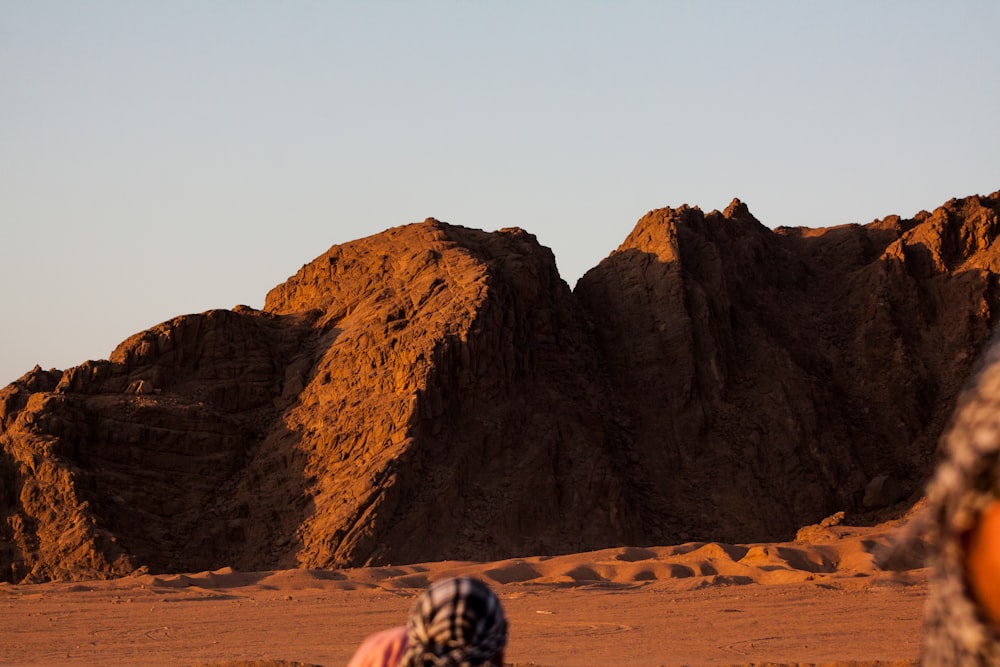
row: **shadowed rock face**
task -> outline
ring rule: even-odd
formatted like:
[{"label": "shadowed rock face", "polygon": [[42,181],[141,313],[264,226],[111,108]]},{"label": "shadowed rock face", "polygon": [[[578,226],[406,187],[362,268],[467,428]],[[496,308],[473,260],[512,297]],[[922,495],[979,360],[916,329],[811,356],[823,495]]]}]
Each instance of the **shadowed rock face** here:
[{"label": "shadowed rock face", "polygon": [[686,208],[655,211],[644,217],[619,249],[579,281],[575,295],[594,323],[600,351],[617,395],[628,408],[636,450],[659,493],[651,500],[661,516],[676,511],[672,526],[678,537],[744,541],[789,534],[807,518],[816,519],[837,508],[861,511],[867,485],[886,474],[896,489],[892,502],[918,491],[932,464],[936,443],[976,354],[988,339],[998,309],[996,232],[1000,195],[951,202],[931,214],[828,229],[766,229],[737,200],[723,213]]},{"label": "shadowed rock face", "polygon": [[332,248],[268,294],[263,311],[241,307],[176,318],[124,341],[109,358],[60,372],[35,369],[0,393],[0,581],[36,581],[116,576],[143,567],[156,571],[346,566],[573,552],[620,544],[664,544],[699,538],[743,542],[783,538],[835,511],[879,511],[918,492],[931,467],[938,437],[998,311],[996,233],[1000,194],[951,201],[932,213],[828,229],[767,229],[737,200],[723,213],[687,208],[655,210],[643,218],[619,249],[584,276],[573,293],[559,277],[551,252],[519,228],[489,233],[428,220]]}]

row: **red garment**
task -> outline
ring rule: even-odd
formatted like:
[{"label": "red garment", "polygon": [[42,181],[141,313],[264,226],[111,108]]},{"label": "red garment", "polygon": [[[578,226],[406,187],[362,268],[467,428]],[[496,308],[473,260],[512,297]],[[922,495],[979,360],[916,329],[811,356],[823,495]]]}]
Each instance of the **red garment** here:
[{"label": "red garment", "polygon": [[401,626],[376,633],[368,637],[357,650],[346,667],[398,667],[408,645],[406,626]]}]

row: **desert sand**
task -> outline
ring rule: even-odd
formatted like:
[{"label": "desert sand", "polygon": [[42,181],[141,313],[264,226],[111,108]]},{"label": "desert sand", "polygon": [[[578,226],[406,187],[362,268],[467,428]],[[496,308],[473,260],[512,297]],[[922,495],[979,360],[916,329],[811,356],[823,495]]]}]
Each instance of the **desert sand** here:
[{"label": "desert sand", "polygon": [[805,664],[908,665],[918,657],[927,575],[916,560],[883,570],[877,559],[899,538],[898,523],[872,527],[816,526],[801,530],[796,542],[736,546],[714,542],[650,548],[623,547],[563,556],[519,558],[487,563],[457,561],[339,570],[305,569],[249,573],[225,569],[191,574],[138,574],[113,580],[0,586],[0,663],[7,665],[193,665],[276,660],[330,666],[344,665],[363,638],[373,631],[403,623],[415,596],[431,581],[453,575],[477,575],[499,593],[511,622],[507,664],[560,667],[690,665]]}]

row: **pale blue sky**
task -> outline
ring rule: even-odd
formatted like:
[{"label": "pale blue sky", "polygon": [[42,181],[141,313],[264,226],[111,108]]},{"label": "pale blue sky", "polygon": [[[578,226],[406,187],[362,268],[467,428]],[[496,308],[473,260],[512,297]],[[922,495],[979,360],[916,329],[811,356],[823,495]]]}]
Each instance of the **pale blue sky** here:
[{"label": "pale blue sky", "polygon": [[331,246],[430,216],[478,229],[522,226],[554,251],[561,273],[570,285],[618,246],[646,210],[688,203],[709,211],[739,196],[765,225],[830,226],[931,209],[952,197],[1000,190],[1000,3],[899,1],[785,2],[296,2],[0,0],[0,272],[5,300],[0,316],[0,387],[38,364],[61,368],[104,357],[125,337],[176,315],[241,304],[260,307],[267,291]]}]

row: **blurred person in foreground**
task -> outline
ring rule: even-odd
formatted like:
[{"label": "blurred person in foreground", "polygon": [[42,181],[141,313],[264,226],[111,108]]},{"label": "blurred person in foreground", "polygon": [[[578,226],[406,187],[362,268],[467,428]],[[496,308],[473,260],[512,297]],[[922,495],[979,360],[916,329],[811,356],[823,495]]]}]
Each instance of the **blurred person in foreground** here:
[{"label": "blurred person in foreground", "polygon": [[410,614],[407,625],[382,631],[366,638],[346,667],[502,667],[504,649],[507,642],[507,623],[500,601],[490,588],[477,579],[464,577],[441,580],[433,584],[419,596]]},{"label": "blurred person in foreground", "polygon": [[927,489],[930,552],[927,557],[931,572],[921,664],[930,667],[950,667],[1000,665],[1000,347],[995,341],[983,354],[979,370],[972,383],[961,396],[950,426],[941,443],[941,459]]}]

